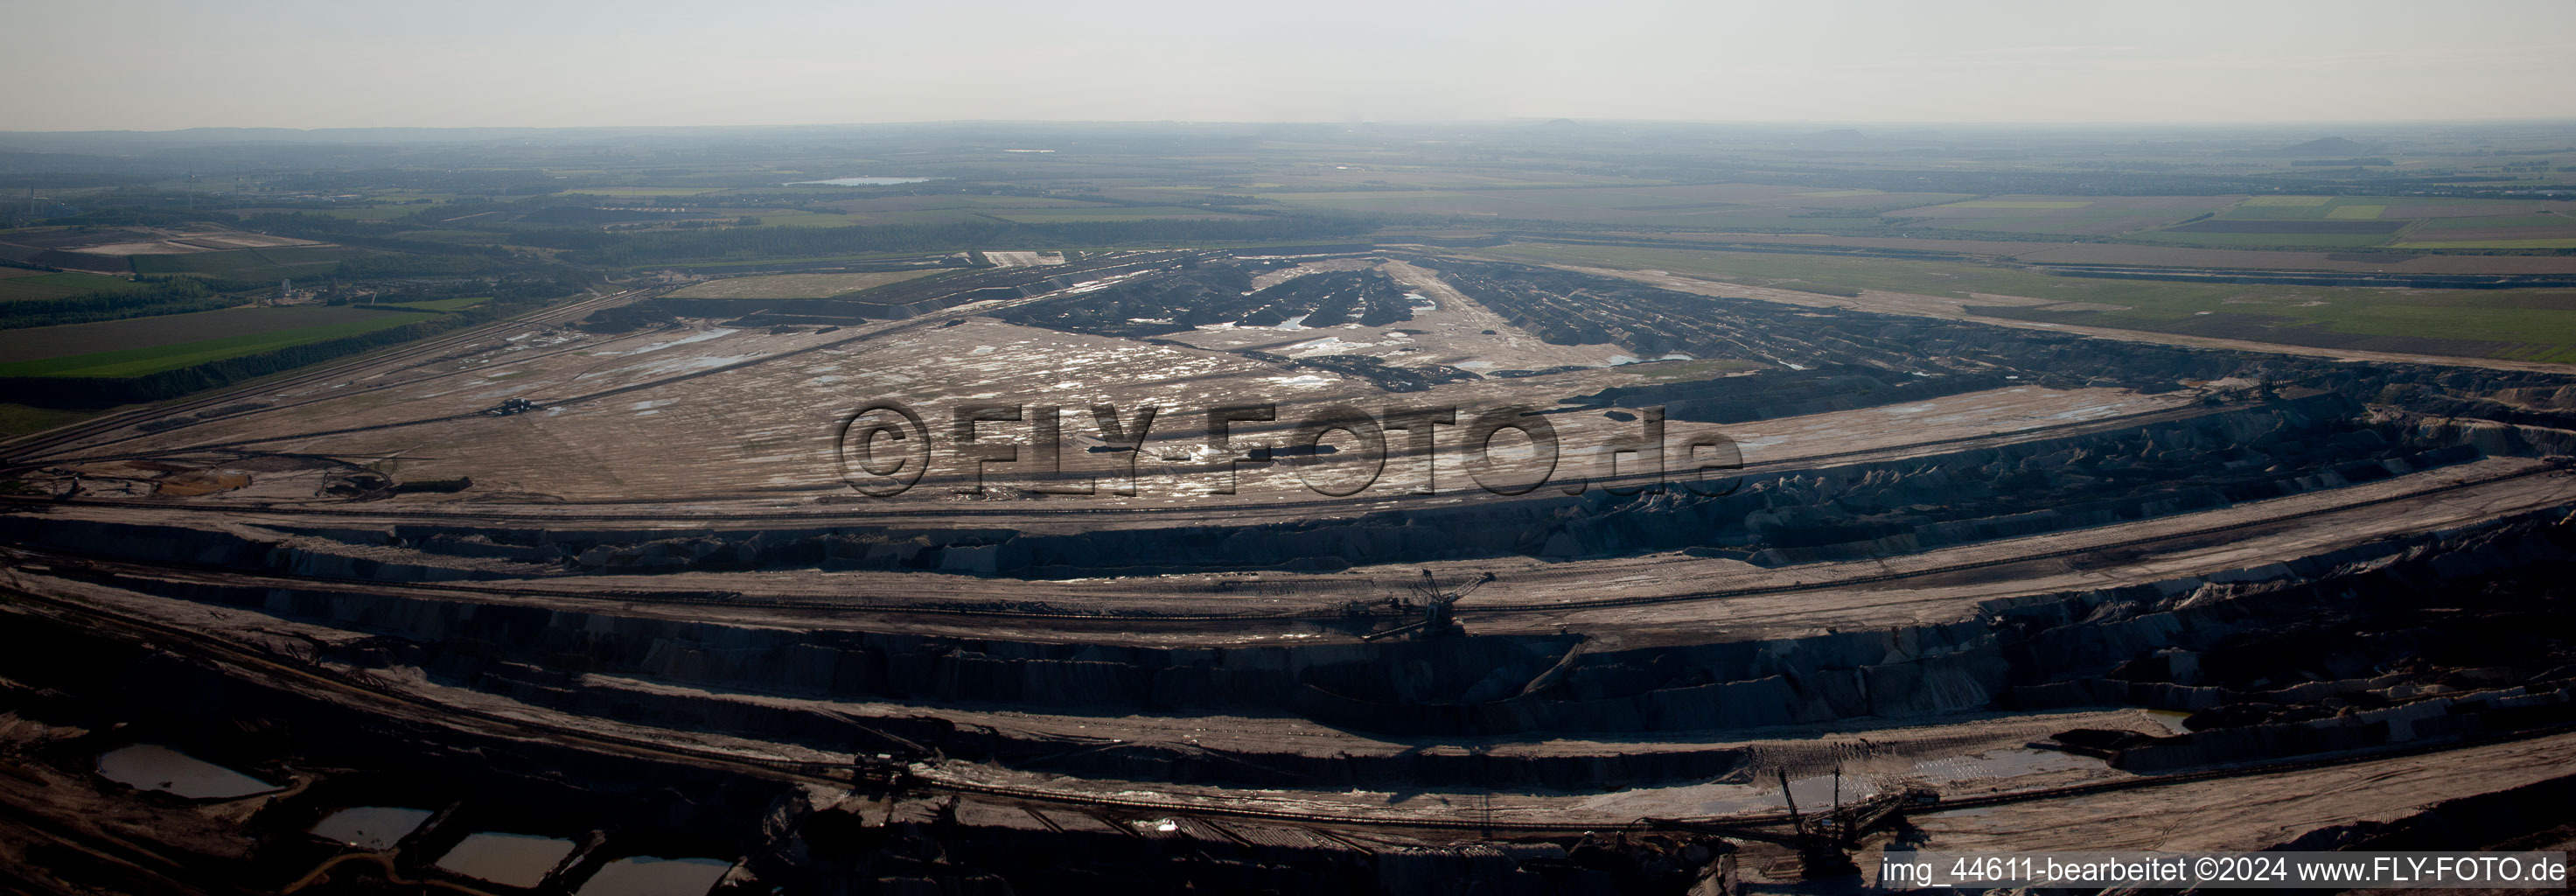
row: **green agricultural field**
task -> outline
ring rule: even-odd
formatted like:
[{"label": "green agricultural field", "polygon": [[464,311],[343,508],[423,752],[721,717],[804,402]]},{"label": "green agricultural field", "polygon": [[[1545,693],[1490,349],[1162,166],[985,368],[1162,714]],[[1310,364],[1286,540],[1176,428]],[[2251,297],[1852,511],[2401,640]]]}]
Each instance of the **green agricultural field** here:
[{"label": "green agricultural field", "polygon": [[2556,238],[2526,239],[2490,239],[2457,241],[2443,240],[2409,240],[2391,244],[2391,248],[2436,250],[2445,249],[2567,249],[2576,248],[2576,236]]},{"label": "green agricultural field", "polygon": [[248,249],[172,255],[137,255],[132,258],[137,273],[160,274],[195,274],[225,279],[252,281],[324,275],[338,268],[339,260],[361,254],[361,250],[339,247],[298,247]]},{"label": "green agricultural field", "polygon": [[[1020,220],[1023,214],[1094,211],[1107,215],[1120,215],[1125,206],[1059,198],[976,195],[880,196],[830,203],[831,207],[849,212],[845,218],[821,213],[810,222],[791,219],[772,222],[766,210],[744,212],[761,218],[767,226],[833,226],[845,224],[932,224],[1005,218]],[[1133,220],[1129,216],[1105,218],[1030,218],[1026,220]],[[1188,209],[1187,216],[1206,216],[1205,209]]]},{"label": "green agricultural field", "polygon": [[[1964,263],[1691,250],[1517,243],[1483,252],[1528,261],[1630,269],[1654,269],[1761,286],[1794,279],[1809,284],[1943,296],[1970,300],[1981,314],[2030,320],[2308,345],[2576,362],[2576,290],[2429,290],[2173,283],[2069,277]],[[1979,295],[2046,299],[2070,308],[1976,302]]]},{"label": "green agricultural field", "polygon": [[857,253],[837,255],[719,261],[687,262],[678,266],[691,270],[770,267],[790,264],[803,265],[827,263],[851,263],[882,262],[891,260],[916,261],[942,253],[906,252]]},{"label": "green agricultural field", "polygon": [[2105,196],[2091,197],[2001,196],[1891,211],[1887,216],[1900,219],[1928,219],[1931,226],[1949,229],[2016,233],[2108,236],[2173,224],[2224,210],[2237,202],[2237,196]]},{"label": "green agricultural field", "polygon": [[2251,197],[2242,204],[2247,207],[2268,208],[2311,208],[2326,206],[2334,197],[2326,196],[2300,196],[2277,195]]},{"label": "green agricultural field", "polygon": [[2258,196],[2247,199],[2217,217],[2224,219],[2266,220],[2326,220],[2403,219],[2437,220],[2450,218],[2524,215],[2571,206],[2567,202],[2536,200],[2488,199],[2462,199],[2442,197],[2345,195],[2341,196]]},{"label": "green agricultural field", "polygon": [[369,307],[404,309],[421,311],[446,312],[466,309],[490,301],[490,297],[464,297],[458,298],[412,302],[392,303],[376,305]]},{"label": "green agricultural field", "polygon": [[2563,229],[2576,230],[2576,216],[2553,213],[2529,213],[2525,214],[2445,217],[2426,219],[2418,232],[2456,230],[2499,229]]},{"label": "green agricultural field", "polygon": [[1349,193],[1279,193],[1263,197],[1291,206],[1338,212],[1528,219],[1570,219],[1600,217],[1603,206],[1585,204],[1579,200],[1596,196],[1598,191],[1531,190],[1500,192],[1434,191],[1376,191]]},{"label": "green agricultural field", "polygon": [[433,229],[431,230],[407,231],[395,235],[400,238],[436,242],[475,245],[502,244],[507,242],[510,235],[505,233],[455,229]]},{"label": "green agricultural field", "polygon": [[425,205],[417,205],[402,203],[393,203],[355,207],[342,207],[330,209],[322,213],[329,217],[353,220],[389,220],[406,216],[429,207]]},{"label": "green agricultural field", "polygon": [[2548,249],[2576,247],[2576,217],[2558,213],[2526,214],[2427,218],[2394,246],[2401,248],[2440,249]]},{"label": "green agricultural field", "polygon": [[[2386,214],[2390,204],[2387,197],[2311,196],[2255,196],[2229,208],[2221,209],[2216,217],[2228,220],[2321,220],[2338,218],[2341,210],[2348,207],[2367,206],[2379,209],[2373,218]],[[2359,214],[2344,211],[2343,215]]]},{"label": "green agricultural field", "polygon": [[854,212],[846,220],[853,224],[943,224],[964,221],[989,221],[982,212],[970,209],[949,209],[906,210]]},{"label": "green agricultural field", "polygon": [[775,209],[741,209],[737,210],[721,210],[724,214],[758,219],[763,227],[842,227],[866,223],[862,217],[846,214],[819,213],[799,210]]},{"label": "green agricultural field", "polygon": [[567,195],[590,195],[612,197],[693,196],[722,191],[723,188],[713,187],[663,186],[614,186],[610,187],[588,187],[567,191]]},{"label": "green agricultural field", "polygon": [[2336,206],[2359,204],[2381,204],[2386,206],[2385,216],[2395,218],[2426,219],[2534,214],[2540,212],[2565,213],[2576,210],[2576,203],[2564,200],[2477,199],[2411,196],[2338,196]]},{"label": "green agricultural field", "polygon": [[1714,229],[1845,229],[1879,226],[1869,211],[1930,206],[1973,198],[1968,195],[1837,190],[1800,192],[1790,187],[1739,184],[1484,190],[1381,190],[1352,192],[1264,193],[1261,197],[1287,206],[1326,211],[1501,220],[1549,220]]},{"label": "green agricultural field", "polygon": [[955,209],[978,210],[1013,209],[1068,209],[1114,207],[1102,203],[1054,197],[932,194],[887,196],[836,201],[826,204],[856,213]]},{"label": "green agricultural field", "polygon": [[0,331],[0,376],[129,377],[387,328],[437,317],[436,313],[339,306],[291,306],[234,308],[184,314]]},{"label": "green agricultural field", "polygon": [[671,294],[675,298],[776,299],[801,298],[826,298],[942,272],[938,270],[800,274],[741,277],[713,280],[686,287]]},{"label": "green agricultural field", "polygon": [[[1497,170],[1466,171],[1444,168],[1406,166],[1291,164],[1269,167],[1246,173],[1258,178],[1241,189],[1287,189],[1348,190],[1383,185],[1412,189],[1481,189],[1504,188],[1628,186],[1658,183],[1631,178],[1553,170],[1527,171]],[[1292,142],[1274,142],[1265,147],[1270,151],[1297,154],[1324,147]]]},{"label": "green agricultural field", "polygon": [[98,415],[121,409],[102,410],[45,408],[13,403],[0,402],[0,438],[15,437],[71,424]]},{"label": "green agricultural field", "polygon": [[2390,241],[2393,235],[2388,233],[2216,233],[2161,230],[2129,235],[2128,239],[2142,242],[2219,248],[2308,250],[2362,248],[2378,246]]},{"label": "green agricultural field", "polygon": [[1945,209],[1998,209],[2043,210],[2083,208],[2095,204],[2089,200],[1968,200],[1934,207]]},{"label": "green agricultural field", "polygon": [[1017,223],[1044,223],[1147,220],[1156,219],[1179,220],[1245,220],[1251,216],[1204,208],[1111,206],[1090,209],[1025,211],[1019,210],[994,210],[983,214]]},{"label": "green agricultural field", "polygon": [[[2568,202],[2397,196],[2260,196],[2247,199],[2211,219],[2126,235],[2128,239],[2146,242],[2230,248],[2333,250],[2379,246],[2420,249],[2563,249],[2576,239],[2576,222],[2560,212]],[[2376,230],[2361,222],[2384,222],[2388,227]]]},{"label": "green agricultural field", "polygon": [[2071,278],[1964,263],[1913,261],[1859,257],[1534,243],[1517,243],[1477,252],[1541,262],[1630,269],[1652,269],[1706,276],[1755,286],[1790,280],[1823,287],[1889,291],[1968,298],[1977,293],[2017,295],[2066,301],[2097,301],[2095,290],[2135,286],[2143,281]]},{"label": "green agricultural field", "polygon": [[122,278],[76,272],[48,273],[30,271],[24,276],[12,276],[0,280],[0,301],[27,299],[47,299],[105,291],[114,291],[136,288],[137,284]]},{"label": "green agricultural field", "polygon": [[267,214],[306,215],[353,220],[388,220],[402,217],[434,206],[398,203],[328,207],[312,206],[241,207],[225,209],[232,214],[246,216]]}]

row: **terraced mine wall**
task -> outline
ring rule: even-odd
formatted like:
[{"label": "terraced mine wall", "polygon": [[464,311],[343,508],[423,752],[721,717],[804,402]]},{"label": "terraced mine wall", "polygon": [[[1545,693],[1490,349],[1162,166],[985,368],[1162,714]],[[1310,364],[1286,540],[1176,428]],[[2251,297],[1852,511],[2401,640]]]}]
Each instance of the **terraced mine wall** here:
[{"label": "terraced mine wall", "polygon": [[[2167,737],[2116,736],[2087,750],[2126,770],[2153,773],[2303,755],[2405,748],[2576,727],[2576,636],[2563,621],[2572,599],[2560,572],[2576,559],[2576,521],[2561,512],[2543,512],[2460,531],[2406,538],[2394,554],[2377,559],[2352,550],[2311,562],[2338,561],[2331,570],[2212,583],[2182,593],[2127,589],[2005,609],[1995,617],[1999,627],[2025,631],[2007,647],[2017,671],[2052,667],[2052,683],[2015,686],[2006,703],[2024,709],[2131,704],[2187,712],[2190,733]],[[2097,742],[2105,731],[2059,734],[2060,739]]]},{"label": "terraced mine wall", "polygon": [[1955,395],[2030,384],[2001,373],[1944,374],[1933,376],[1892,376],[1877,367],[1838,366],[1804,371],[1767,370],[1720,379],[1615,387],[1569,400],[1578,408],[1635,407],[1665,407],[1667,419],[1735,423],[1905,404]]},{"label": "terraced mine wall", "polygon": [[572,572],[641,575],[678,571],[792,568],[917,570],[1037,578],[1228,569],[1333,570],[1355,565],[1518,555],[1563,559],[1683,550],[1774,566],[1889,554],[2164,516],[2378,480],[2477,458],[2473,437],[2494,449],[2518,448],[2511,430],[2440,423],[2371,423],[2339,395],[2214,409],[2208,414],[2122,429],[1884,461],[1747,474],[1732,495],[1700,496],[1681,490],[1625,497],[1601,492],[1245,526],[1028,531],[1007,527],[920,528],[846,525],[742,530],[645,528],[509,529],[470,525],[407,524],[378,529],[113,524],[26,514],[0,516],[0,539],[102,556],[392,582],[514,577]]},{"label": "terraced mine wall", "polygon": [[1302,755],[1290,747],[1254,753],[1139,745],[1116,748],[973,726],[905,710],[905,705],[978,706],[1080,716],[1207,712],[1285,716],[1401,736],[1743,731],[1861,718],[1922,721],[1982,710],[2134,706],[2192,711],[2193,734],[2123,743],[2113,761],[2143,771],[2472,737],[2576,721],[2576,642],[2557,615],[2571,598],[2558,573],[2576,559],[2576,520],[2542,512],[2447,532],[2404,536],[2257,568],[2122,588],[2000,599],[1955,622],[1789,638],[1601,649],[1578,634],[1187,649],[777,628],[557,609],[525,603],[328,588],[224,586],[117,577],[109,585],[325,623],[372,636],[319,646],[320,658],[364,669],[422,668],[435,678],[582,715],[807,742],[820,748],[904,753],[931,750],[1071,773],[1268,786],[1414,781],[1579,787],[1611,782],[1700,779],[1742,771],[1756,760],[1739,749],[1622,751],[1630,755]]},{"label": "terraced mine wall", "polygon": [[[946,795],[894,794],[859,783],[856,792],[789,783],[719,766],[597,752],[543,736],[495,736],[410,723],[315,695],[249,681],[171,651],[82,626],[20,616],[0,608],[0,685],[18,725],[59,726],[76,733],[9,760],[13,783],[32,763],[80,775],[106,750],[142,741],[175,745],[192,755],[294,786],[250,814],[163,830],[152,855],[186,863],[190,883],[273,893],[350,850],[304,832],[327,814],[351,806],[412,806],[432,813],[387,856],[392,872],[414,880],[440,877],[430,862],[474,832],[500,830],[566,840],[575,850],[539,892],[574,892],[611,862],[630,856],[738,858],[749,891],[850,892],[878,891],[1112,893],[1277,887],[1283,881],[1340,893],[1412,893],[1448,887],[1535,893],[1681,892],[1700,879],[1732,880],[1734,848],[1714,838],[1685,834],[1511,837],[1459,844],[1335,837],[1302,825],[1186,817],[1140,830],[1115,814],[1074,806],[979,803]],[[341,870],[332,885],[363,886],[367,878]],[[181,800],[144,794],[148,805],[165,809]]]},{"label": "terraced mine wall", "polygon": [[1292,745],[1250,755],[1143,745],[1118,749],[965,725],[892,705],[861,714],[846,701],[886,701],[1104,716],[1221,709],[1229,714],[1286,715],[1398,734],[1708,730],[1871,715],[1873,703],[1857,689],[1864,677],[1881,685],[1878,709],[1899,707],[1898,680],[1930,680],[1949,692],[1902,716],[1984,706],[2006,668],[1975,622],[1896,633],[1869,633],[1675,650],[1576,653],[1580,638],[1479,638],[1187,650],[842,632],[803,632],[372,594],[126,581],[118,584],[169,597],[242,607],[374,635],[320,647],[319,659],[365,669],[421,668],[433,678],[568,712],[616,720],[799,741],[824,749],[983,757],[1039,769],[1245,785],[1499,783],[1582,789],[1612,782],[1706,779],[1749,769],[1756,759],[1743,749],[1622,751],[1628,755],[1505,756],[1423,752],[1355,756],[1299,754]]}]

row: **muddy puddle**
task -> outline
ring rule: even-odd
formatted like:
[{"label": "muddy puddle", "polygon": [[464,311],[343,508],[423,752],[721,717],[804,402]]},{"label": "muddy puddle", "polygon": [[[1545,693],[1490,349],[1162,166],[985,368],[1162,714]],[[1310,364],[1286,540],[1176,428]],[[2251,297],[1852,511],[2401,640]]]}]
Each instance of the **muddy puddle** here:
[{"label": "muddy puddle", "polygon": [[229,799],[277,790],[281,788],[231,769],[200,760],[165,746],[154,744],[136,744],[105,753],[99,757],[97,771],[103,777],[141,789],[158,790],[193,799]]},{"label": "muddy puddle", "polygon": [[1916,764],[1914,771],[1928,782],[1935,785],[1964,780],[1988,778],[2007,778],[2051,772],[2105,769],[2109,764],[2098,758],[2055,751],[2024,748],[2009,748],[1923,761]]},{"label": "muddy puddle", "polygon": [[476,833],[466,838],[437,861],[437,868],[497,884],[527,888],[542,882],[557,865],[574,850],[575,844],[569,841],[532,835],[497,833]]},{"label": "muddy puddle", "polygon": [[379,850],[390,849],[397,842],[414,831],[434,813],[426,810],[393,807],[363,806],[343,809],[333,813],[309,829],[311,833],[338,842],[365,849]]},{"label": "muddy puddle", "polygon": [[732,867],[732,863],[722,860],[698,858],[667,859],[649,856],[635,856],[611,861],[579,888],[576,896],[702,896],[714,887]]}]

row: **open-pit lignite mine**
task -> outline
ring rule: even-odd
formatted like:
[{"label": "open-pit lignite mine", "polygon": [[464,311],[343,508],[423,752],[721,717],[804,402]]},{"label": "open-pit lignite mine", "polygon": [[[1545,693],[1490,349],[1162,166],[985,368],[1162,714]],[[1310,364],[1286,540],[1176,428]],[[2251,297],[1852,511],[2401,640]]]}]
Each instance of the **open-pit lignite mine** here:
[{"label": "open-pit lignite mine", "polygon": [[1140,251],[904,280],[854,297],[750,302],[631,291],[8,443],[0,570],[0,858],[142,888],[277,892],[820,893],[1168,892],[1710,893],[1835,875],[1887,848],[2463,848],[2566,841],[2563,805],[2576,791],[2576,650],[2566,573],[2576,555],[2576,376],[2504,365],[2369,362],[2160,344],[1752,298],[1394,244],[1271,254]]}]

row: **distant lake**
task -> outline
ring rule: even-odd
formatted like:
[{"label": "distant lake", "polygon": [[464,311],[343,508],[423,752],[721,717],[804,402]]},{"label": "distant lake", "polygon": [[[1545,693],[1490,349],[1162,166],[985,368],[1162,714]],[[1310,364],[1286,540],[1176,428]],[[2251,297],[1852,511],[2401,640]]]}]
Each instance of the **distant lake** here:
[{"label": "distant lake", "polygon": [[786,185],[827,185],[850,186],[894,185],[925,182],[941,178],[913,177],[846,177],[833,179],[793,182]]}]

